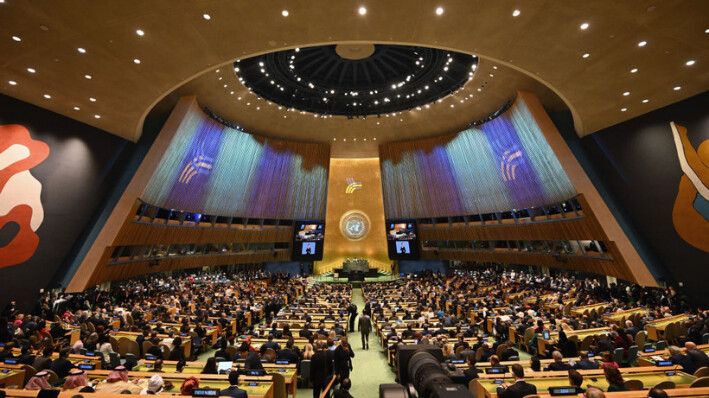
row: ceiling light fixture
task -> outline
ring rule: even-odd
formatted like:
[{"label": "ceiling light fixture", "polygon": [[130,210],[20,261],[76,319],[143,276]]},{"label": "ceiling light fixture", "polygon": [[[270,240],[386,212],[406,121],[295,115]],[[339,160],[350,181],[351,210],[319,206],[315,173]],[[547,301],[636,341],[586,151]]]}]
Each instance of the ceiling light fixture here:
[{"label": "ceiling light fixture", "polygon": [[17,82],[12,80],[11,80],[7,82],[11,85],[17,85]]},{"label": "ceiling light fixture", "polygon": [[94,116],[96,119],[100,119],[102,117],[100,115],[96,114]]},{"label": "ceiling light fixture", "polygon": [[287,17],[289,14],[290,13],[286,10],[283,10],[281,13],[283,17]]},{"label": "ceiling light fixture", "polygon": [[623,96],[628,96],[631,94],[629,93],[631,92],[627,91],[623,93]]},{"label": "ceiling light fixture", "polygon": [[580,25],[580,29],[585,30],[589,27],[589,24],[587,23],[583,23]]},{"label": "ceiling light fixture", "polygon": [[587,58],[591,55],[588,53],[584,53],[582,57],[585,58]]},{"label": "ceiling light fixture", "polygon": [[211,18],[212,17],[208,14],[203,14],[203,18],[206,20],[210,20]]},{"label": "ceiling light fixture", "polygon": [[691,66],[695,64],[695,60],[690,60],[686,62],[685,65],[687,66]]},{"label": "ceiling light fixture", "polygon": [[142,62],[137,58],[132,61],[136,64],[140,64]]},{"label": "ceiling light fixture", "polygon": [[92,102],[96,102],[96,99],[92,97],[91,97],[88,99]]},{"label": "ceiling light fixture", "polygon": [[138,29],[137,31],[136,29],[136,34],[140,36],[144,36],[144,31],[140,29]]},{"label": "ceiling light fixture", "polygon": [[81,109],[77,106],[76,106],[74,107],[73,108],[73,109],[78,111],[79,110]]},{"label": "ceiling light fixture", "polygon": [[512,17],[516,17],[519,16],[521,14],[520,10],[514,10],[512,14],[514,16]]},{"label": "ceiling light fixture", "polygon": [[623,112],[627,111],[627,108],[621,108],[620,111]]},{"label": "ceiling light fixture", "polygon": [[80,47],[81,48],[77,48],[77,50],[78,52],[83,54],[87,52],[86,51],[85,49]]},{"label": "ceiling light fixture", "polygon": [[681,90],[681,86],[677,86],[673,88],[674,91],[678,91]]},{"label": "ceiling light fixture", "polygon": [[48,94],[44,94],[44,96],[43,94],[44,98],[49,99],[52,97]]},{"label": "ceiling light fixture", "polygon": [[640,47],[644,47],[647,43],[646,41],[642,41],[638,43],[639,48]]},{"label": "ceiling light fixture", "polygon": [[87,74],[88,75],[83,76],[87,79],[91,79],[92,77],[92,76]]},{"label": "ceiling light fixture", "polygon": [[636,68],[634,68],[630,70],[630,73],[634,73],[638,72],[638,69]]},{"label": "ceiling light fixture", "polygon": [[33,68],[27,68],[27,71],[30,73],[34,73],[37,71]]},{"label": "ceiling light fixture", "polygon": [[436,12],[437,15],[442,15],[444,11],[442,7],[438,7],[435,12]]},{"label": "ceiling light fixture", "polygon": [[367,13],[367,9],[364,7],[360,7],[358,11],[360,15],[365,15]]},{"label": "ceiling light fixture", "polygon": [[649,101],[649,99],[646,99],[642,100],[642,103],[648,103]]},{"label": "ceiling light fixture", "polygon": [[17,36],[12,36],[12,39],[15,41],[20,42],[21,40],[21,38]]}]

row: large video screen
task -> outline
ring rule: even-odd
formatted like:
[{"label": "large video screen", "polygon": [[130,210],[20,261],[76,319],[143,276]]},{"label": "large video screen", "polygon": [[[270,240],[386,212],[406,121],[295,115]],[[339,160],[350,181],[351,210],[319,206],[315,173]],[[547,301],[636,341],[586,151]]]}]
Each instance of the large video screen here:
[{"label": "large video screen", "polygon": [[295,230],[293,248],[292,259],[298,261],[317,261],[322,260],[323,256],[324,233],[325,227],[324,222],[316,221],[296,221],[294,224]]},{"label": "large video screen", "polygon": [[386,221],[387,233],[388,253],[391,260],[414,260],[420,258],[419,249],[419,242],[416,229],[416,224],[414,220],[390,220]]}]

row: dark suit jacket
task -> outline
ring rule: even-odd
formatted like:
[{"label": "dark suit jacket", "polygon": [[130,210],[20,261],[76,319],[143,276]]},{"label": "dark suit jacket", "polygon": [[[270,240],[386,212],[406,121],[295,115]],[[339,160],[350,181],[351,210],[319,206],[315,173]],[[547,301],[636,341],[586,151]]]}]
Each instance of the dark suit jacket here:
[{"label": "dark suit jacket", "polygon": [[66,359],[62,358],[58,358],[51,363],[50,369],[55,372],[60,379],[67,377],[69,373],[74,367],[73,363]]},{"label": "dark suit jacket", "polygon": [[536,386],[532,384],[527,383],[522,380],[520,380],[511,385],[506,389],[498,386],[497,393],[499,398],[522,398],[527,395],[536,394],[537,392]]},{"label": "dark suit jacket", "polygon": [[574,366],[575,369],[581,369],[585,370],[592,369],[599,369],[600,365],[597,361],[595,361],[588,359],[590,360],[585,360],[576,362]]},{"label": "dark suit jacket", "polygon": [[230,396],[236,398],[247,398],[247,393],[245,390],[241,389],[236,386],[231,386],[228,388],[220,391],[220,396]]},{"label": "dark suit jacket", "polygon": [[692,374],[696,371],[698,367],[693,363],[691,358],[686,355],[679,354],[669,357],[669,360],[674,364],[680,365],[683,369],[683,371],[687,373]]},{"label": "dark suit jacket", "polygon": [[689,356],[694,364],[697,368],[707,366],[709,367],[709,356],[704,352],[700,350],[687,350],[687,356]]},{"label": "dark suit jacket", "polygon": [[315,352],[311,359],[311,379],[315,386],[325,386],[328,384],[333,373],[332,362],[324,351],[320,350]]},{"label": "dark suit jacket", "polygon": [[561,361],[563,362],[554,362],[550,363],[547,367],[548,370],[553,371],[563,371],[567,370],[572,369],[571,365],[569,363],[565,362]]},{"label": "dark suit jacket", "polygon": [[287,348],[280,350],[277,354],[277,359],[280,360],[288,360],[290,364],[291,363],[294,364],[298,363],[298,358],[299,360],[298,354],[292,350]]},{"label": "dark suit jacket", "polygon": [[358,328],[361,332],[365,334],[369,334],[371,331],[371,318],[368,316],[364,315],[359,317],[358,322]]},{"label": "dark suit jacket", "polygon": [[245,360],[245,363],[244,368],[246,369],[253,370],[257,370],[264,369],[259,356],[257,353],[253,352],[249,352]]},{"label": "dark suit jacket", "polygon": [[503,361],[508,361],[510,357],[514,356],[518,356],[519,358],[519,352],[511,348],[509,348],[504,350],[501,354],[500,360]]}]

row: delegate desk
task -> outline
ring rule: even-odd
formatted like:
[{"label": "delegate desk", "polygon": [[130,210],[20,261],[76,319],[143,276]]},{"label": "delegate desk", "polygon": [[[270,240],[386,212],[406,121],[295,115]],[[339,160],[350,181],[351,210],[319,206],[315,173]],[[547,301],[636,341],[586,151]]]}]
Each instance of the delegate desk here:
[{"label": "delegate desk", "polygon": [[0,371],[0,388],[7,388],[13,386],[17,386],[17,388],[22,388],[24,385],[25,370],[17,368],[9,368],[4,366]]},{"label": "delegate desk", "polygon": [[[285,380],[287,393],[291,395],[295,398],[297,393],[297,373],[296,364],[278,364],[261,362],[267,374],[281,374]],[[205,366],[205,362],[187,362],[181,373],[196,375],[201,374],[202,370]],[[155,361],[140,360],[138,365],[133,368],[132,372],[150,372]],[[176,366],[177,362],[173,361],[164,361],[162,368],[163,372],[168,373],[176,373]],[[243,364],[234,363],[233,368]],[[201,386],[201,376],[195,376],[200,379],[200,388]]]},{"label": "delegate desk", "polygon": [[[567,339],[576,336],[579,344],[587,337],[596,335],[607,334],[611,331],[609,327],[601,327],[601,328],[570,330],[564,331],[567,337]],[[549,348],[557,344],[558,332],[551,332],[548,340],[544,338],[543,334],[539,334],[537,338],[539,353],[543,353]]]},{"label": "delegate desk", "polygon": [[649,310],[644,307],[638,307],[636,308],[620,311],[613,313],[604,314],[603,319],[608,323],[613,323],[619,325],[624,328],[625,326],[622,322],[626,320],[631,316],[637,314],[648,314]]},{"label": "delegate desk", "polygon": [[[654,350],[650,352],[644,352],[638,353],[638,367],[649,366],[656,366],[656,361],[652,357],[661,357],[666,360],[669,356],[669,350],[665,350],[655,351]],[[697,349],[709,354],[709,344],[705,344],[697,346]],[[681,348],[681,352],[685,352],[685,348]]]},{"label": "delegate desk", "polygon": [[[664,380],[669,380],[674,382],[678,388],[687,387],[698,378],[680,371],[669,371],[659,368],[652,369],[646,368],[622,368],[621,372],[624,379],[640,380],[645,388],[649,388]],[[536,386],[538,392],[545,392],[551,387],[569,386],[568,371],[547,371],[545,372],[531,372],[525,375],[525,381]],[[477,393],[478,398],[486,397],[491,398],[497,397],[497,388],[504,382],[511,383],[512,378],[509,373],[504,375],[496,374],[481,374],[479,378],[474,380],[471,390]],[[579,370],[584,378],[583,387],[594,386],[606,391],[609,386],[602,370]]]},{"label": "delegate desk", "polygon": [[690,319],[690,315],[686,314],[681,314],[673,316],[659,319],[657,319],[646,323],[645,328],[647,332],[647,336],[648,340],[655,341],[659,341],[664,333],[665,328],[670,324],[676,322],[682,322]]},{"label": "delegate desk", "polygon": [[[271,376],[241,376],[239,382],[239,387],[247,391],[249,398],[273,398],[273,384]],[[200,388],[214,388],[222,390],[229,387],[228,375],[200,375],[198,376]],[[159,395],[180,395],[180,387],[186,378],[195,376],[193,374],[171,373],[159,373],[164,382],[171,382],[175,387],[169,391],[163,390]],[[151,372],[142,372],[130,371],[128,379],[133,380],[139,379],[141,382],[137,384],[143,387],[147,387],[147,381],[157,373]],[[90,381],[96,379],[103,381],[111,371],[96,370],[94,371],[87,371],[87,376]],[[35,391],[33,396],[37,396]],[[95,393],[91,395],[101,394]]]},{"label": "delegate desk", "polygon": [[[117,331],[113,331],[109,332],[109,335],[117,340],[121,338],[126,338],[132,340],[136,340],[139,335],[143,334],[138,332],[133,332]],[[185,358],[190,358],[191,354],[192,343],[191,336],[187,335],[188,336],[180,336],[183,340],[182,346],[184,350]],[[157,335],[161,340],[170,337],[167,335]]]},{"label": "delegate desk", "polygon": [[607,301],[602,303],[599,303],[581,306],[573,307],[570,310],[571,315],[580,316],[584,315],[584,314],[593,310],[596,310],[596,312],[601,312],[608,305]]}]

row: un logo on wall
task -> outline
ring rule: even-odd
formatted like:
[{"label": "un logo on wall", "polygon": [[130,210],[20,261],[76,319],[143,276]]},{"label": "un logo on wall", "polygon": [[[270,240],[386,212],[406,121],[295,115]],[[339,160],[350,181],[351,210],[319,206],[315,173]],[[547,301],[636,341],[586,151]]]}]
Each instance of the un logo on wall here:
[{"label": "un logo on wall", "polygon": [[343,236],[349,240],[354,241],[360,240],[366,237],[370,230],[370,221],[367,215],[362,212],[357,210],[346,212],[341,218],[340,223],[340,230]]}]

